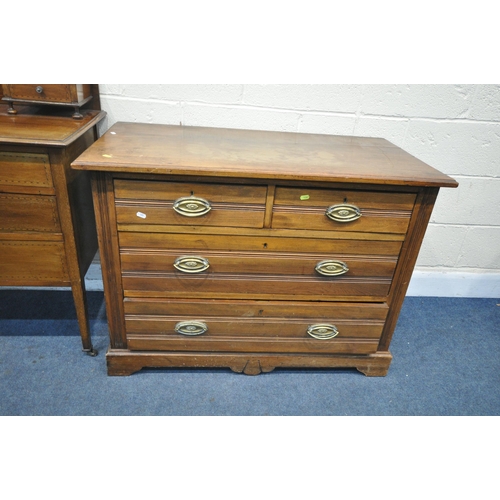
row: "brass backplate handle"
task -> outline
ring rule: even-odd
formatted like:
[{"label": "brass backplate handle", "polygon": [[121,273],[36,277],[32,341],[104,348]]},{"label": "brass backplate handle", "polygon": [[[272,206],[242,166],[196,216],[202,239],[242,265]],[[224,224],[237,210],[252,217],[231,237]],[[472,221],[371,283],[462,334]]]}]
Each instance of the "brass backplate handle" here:
[{"label": "brass backplate handle", "polygon": [[348,265],[343,262],[338,260],[325,260],[318,263],[315,267],[316,272],[322,275],[327,276],[336,276],[343,275],[349,271]]},{"label": "brass backplate handle", "polygon": [[191,196],[189,197],[183,197],[176,200],[173,205],[174,210],[181,215],[188,217],[197,217],[202,216],[209,212],[212,208],[210,202],[202,198]]},{"label": "brass backplate handle", "polygon": [[308,326],[307,330],[307,334],[314,338],[321,340],[327,340],[336,337],[339,333],[338,329],[334,325],[328,324],[316,324]]},{"label": "brass backplate handle", "polygon": [[175,332],[183,335],[192,336],[200,335],[208,331],[208,327],[205,323],[200,321],[191,320],[187,321],[178,322],[175,326]]},{"label": "brass backplate handle", "polygon": [[333,205],[326,209],[325,215],[332,220],[338,222],[345,223],[354,221],[360,218],[362,214],[359,208],[354,205],[347,204],[343,203],[345,204]]},{"label": "brass backplate handle", "polygon": [[176,259],[173,264],[176,269],[182,272],[192,274],[196,273],[200,273],[208,269],[210,265],[208,260],[206,258],[198,256],[181,256]]}]

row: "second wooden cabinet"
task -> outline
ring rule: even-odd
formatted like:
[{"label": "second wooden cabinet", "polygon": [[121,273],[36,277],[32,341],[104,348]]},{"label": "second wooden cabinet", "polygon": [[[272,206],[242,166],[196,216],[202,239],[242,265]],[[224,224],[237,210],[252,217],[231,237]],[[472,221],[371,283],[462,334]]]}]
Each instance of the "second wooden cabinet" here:
[{"label": "second wooden cabinet", "polygon": [[48,113],[22,107],[18,115],[8,114],[5,104],[0,107],[0,286],[45,287],[71,287],[84,351],[90,354],[96,353],[92,346],[86,301],[84,276],[98,249],[89,174],[70,169],[70,163],[97,139],[97,125],[105,116],[104,112],[97,110],[86,110],[81,120],[74,120],[70,114]]},{"label": "second wooden cabinet", "polygon": [[111,342],[107,357],[109,375],[126,375],[145,367],[230,367],[233,371],[254,374],[280,367],[353,367],[370,376],[385,376],[392,358],[389,346],[414,265],[439,188],[457,186],[456,182],[382,139],[354,138],[268,132],[118,123],[71,165],[78,170],[91,171]]}]

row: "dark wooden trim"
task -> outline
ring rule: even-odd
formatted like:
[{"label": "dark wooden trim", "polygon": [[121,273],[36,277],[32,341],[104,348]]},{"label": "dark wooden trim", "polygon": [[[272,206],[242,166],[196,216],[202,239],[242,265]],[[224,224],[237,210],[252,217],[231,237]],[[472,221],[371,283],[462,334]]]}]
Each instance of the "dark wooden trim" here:
[{"label": "dark wooden trim", "polygon": [[92,172],[92,190],[94,202],[94,207],[97,223],[103,285],[105,294],[107,317],[112,348],[122,349],[127,347],[123,306],[123,290],[121,280],[120,261],[116,220],[114,206],[114,195],[112,177],[106,173]]},{"label": "dark wooden trim", "polygon": [[162,353],[109,349],[106,357],[109,376],[128,376],[146,367],[165,368],[201,368],[226,367],[237,373],[243,373],[247,375],[255,375],[270,372],[277,368],[354,368],[367,376],[375,376],[382,377],[387,374],[392,358],[391,352],[379,352],[367,355],[314,355],[280,354],[224,353]]},{"label": "dark wooden trim", "polygon": [[388,300],[390,308],[386,323],[379,346],[379,350],[388,350],[397,322],[419,252],[431,215],[439,190],[439,188],[423,188],[419,194],[416,201],[407,236],[402,248],[398,265],[395,272],[393,283]]}]

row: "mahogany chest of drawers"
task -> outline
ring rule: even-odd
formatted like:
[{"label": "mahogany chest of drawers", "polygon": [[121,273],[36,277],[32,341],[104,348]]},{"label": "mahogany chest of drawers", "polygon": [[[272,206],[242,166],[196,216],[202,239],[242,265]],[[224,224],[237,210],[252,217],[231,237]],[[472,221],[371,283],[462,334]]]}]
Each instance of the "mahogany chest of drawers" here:
[{"label": "mahogany chest of drawers", "polygon": [[110,338],[107,357],[108,375],[127,375],[146,367],[225,367],[248,374],[266,373],[277,367],[352,367],[369,376],[385,376],[392,358],[389,347],[417,255],[440,187],[455,187],[458,183],[382,139],[143,124],[117,123],[72,164],[72,168],[91,171]]},{"label": "mahogany chest of drawers", "polygon": [[91,342],[87,310],[84,276],[97,250],[97,239],[89,173],[73,171],[69,164],[97,139],[97,125],[105,116],[105,112],[98,110],[82,110],[82,118],[78,120],[73,119],[71,113],[54,113],[45,108],[42,113],[39,109],[20,106],[17,115],[8,114],[7,105],[0,105],[0,286],[47,287],[71,287],[84,351],[92,355],[96,354]]}]

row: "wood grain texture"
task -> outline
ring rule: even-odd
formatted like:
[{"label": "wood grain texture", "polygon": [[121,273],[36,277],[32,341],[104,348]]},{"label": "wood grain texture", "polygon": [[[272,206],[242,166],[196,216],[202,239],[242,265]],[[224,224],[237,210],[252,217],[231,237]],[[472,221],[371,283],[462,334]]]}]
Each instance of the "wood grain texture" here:
[{"label": "wood grain texture", "polygon": [[397,322],[419,252],[432,212],[439,190],[439,188],[428,188],[421,191],[417,199],[408,234],[403,246],[399,263],[396,270],[394,283],[388,301],[390,305],[390,310],[379,346],[379,350],[388,350]]},{"label": "wood grain texture", "polygon": [[94,354],[91,342],[86,299],[84,276],[97,250],[96,225],[91,198],[88,172],[80,172],[70,169],[70,163],[96,140],[96,124],[106,115],[98,111],[87,112],[82,120],[74,120],[68,112],[59,115],[52,110],[42,114],[40,108],[20,106],[16,115],[9,115],[3,103],[0,107],[0,211],[2,215],[0,222],[0,286],[17,286],[71,287],[84,351]]},{"label": "wood grain texture", "polygon": [[283,187],[277,186],[274,201],[274,205],[278,207],[285,206],[300,208],[306,208],[315,207],[324,210],[331,205],[346,203],[355,205],[361,209],[375,209],[383,211],[392,212],[400,211],[407,212],[412,210],[416,198],[415,194],[409,193],[401,193],[342,189],[334,188],[325,189],[311,188],[310,189]]},{"label": "wood grain texture", "polygon": [[[57,108],[72,108],[72,118],[78,120],[83,118],[81,108],[97,110],[101,110],[99,92],[99,88],[97,84],[3,84],[1,100],[9,104],[8,114],[15,117],[19,114],[26,114],[26,107],[28,106],[41,108],[50,106],[54,110]],[[35,114],[35,111],[30,110],[27,114]]]},{"label": "wood grain texture", "polygon": [[[402,303],[439,187],[455,187],[457,183],[384,140],[270,132],[118,123],[73,163],[75,170],[92,170],[111,342],[107,358],[109,375],[128,375],[144,367],[227,367],[238,373],[256,374],[280,367],[352,367],[368,376],[386,376],[392,357],[388,350]],[[211,210],[199,218],[185,220],[172,209],[177,198],[193,196],[209,199]],[[328,217],[330,207],[347,203],[355,219],[345,223]],[[326,332],[337,333],[333,338],[317,339],[309,327],[327,324]],[[335,276],[321,275],[325,260],[346,272]],[[178,263],[185,262],[201,263],[199,272]],[[183,322],[189,322],[199,335],[184,329]]]},{"label": "wood grain texture", "polygon": [[271,227],[279,229],[302,229],[328,231],[344,231],[398,234],[405,234],[407,230],[410,219],[411,212],[390,213],[379,210],[363,210],[361,218],[351,222],[345,223],[339,223],[331,220],[325,216],[325,209],[307,209],[299,207],[275,207],[273,211],[272,223]]},{"label": "wood grain texture", "polygon": [[281,337],[277,339],[253,338],[243,339],[239,336],[229,337],[216,337],[170,338],[163,336],[156,336],[152,335],[138,336],[132,334],[128,336],[128,348],[132,351],[136,350],[151,351],[185,351],[201,352],[206,351],[268,353],[319,353],[346,354],[372,354],[377,351],[378,343],[378,338],[373,339],[367,338],[332,339],[331,341],[323,341],[310,338],[301,340]]},{"label": "wood grain texture", "polygon": [[123,235],[125,232],[148,233],[149,235],[158,234],[213,235],[221,235],[241,237],[246,236],[251,236],[259,238],[282,238],[294,245],[293,240],[314,239],[325,241],[331,241],[335,240],[339,242],[346,240],[357,243],[363,241],[370,245],[376,245],[376,241],[394,242],[400,249],[402,241],[406,238],[404,234],[386,233],[374,233],[354,231],[325,231],[297,229],[244,228],[236,227],[188,225],[167,225],[137,224],[118,224],[118,229]]},{"label": "wood grain texture", "polygon": [[[64,148],[53,148],[49,149],[51,165],[59,211],[59,217],[64,238],[65,253],[73,298],[84,350],[88,352],[94,351],[92,346],[84,277],[87,270],[97,250],[97,238],[94,213],[88,210],[84,218],[86,207],[81,202],[82,200],[75,197],[75,191],[70,187],[75,174],[70,168],[71,161],[83,150],[90,145],[93,138],[92,131],[88,130],[85,134],[79,135],[75,142]],[[87,238],[83,241],[82,237],[85,233]]]},{"label": "wood grain texture", "polygon": [[455,181],[383,139],[260,131],[129,123],[117,123],[97,142],[95,147],[85,153],[73,164],[73,168],[117,172],[125,172],[226,177],[273,179],[288,179],[301,181],[347,182],[412,186],[457,186]]},{"label": "wood grain texture", "polygon": [[285,252],[335,254],[351,254],[372,256],[376,255],[398,257],[403,242],[380,239],[378,234],[369,234],[367,239],[353,241],[347,237],[340,239],[322,239],[316,234],[311,235],[309,232],[301,231],[299,237],[293,231],[291,236],[287,237],[281,232],[278,236],[274,236],[275,232],[252,233],[248,235],[244,233],[226,234],[222,238],[219,234],[193,232],[187,233],[177,230],[173,232],[150,232],[148,227],[144,227],[143,232],[135,231],[119,231],[119,242],[121,250],[130,249],[148,249],[155,250],[174,249],[211,250],[234,251],[250,251]]},{"label": "wood grain texture", "polygon": [[[41,153],[32,152],[32,149],[25,150],[21,149],[13,150],[3,149],[0,153],[0,184],[3,186],[11,186],[17,188],[27,187],[36,189],[43,188],[53,188],[53,182],[51,173],[49,156],[47,152]],[[55,191],[50,191],[55,195]]]},{"label": "wood grain texture", "polygon": [[212,203],[223,203],[247,205],[250,204],[264,207],[265,203],[267,190],[266,186],[256,186],[225,184],[214,184],[190,182],[140,181],[118,179],[114,180],[115,197],[117,201],[122,200],[164,201],[172,203],[178,198],[193,196],[203,198]]},{"label": "wood grain texture", "polygon": [[[272,252],[233,252],[204,250],[196,254],[208,261],[210,267],[199,274],[209,278],[220,273],[236,274],[240,275],[247,274],[297,276],[307,276],[316,277],[320,276],[315,269],[320,262],[331,260],[343,262],[347,265],[348,270],[345,274],[338,276],[323,276],[325,280],[343,277],[383,277],[392,278],[396,263],[396,258],[392,259],[381,257],[364,257],[357,255],[343,254],[286,253]],[[193,250],[187,247],[185,251],[177,250],[149,251],[123,251],[120,255],[123,272],[148,273],[167,273],[176,272],[174,265],[175,261],[186,254],[191,255]],[[182,277],[181,271],[178,271],[178,277]]]},{"label": "wood grain texture", "polygon": [[386,376],[392,359],[390,352],[378,352],[373,354],[363,355],[274,354],[230,353],[194,353],[136,352],[124,350],[109,349],[106,355],[108,375],[113,376],[125,376],[133,374],[145,367],[168,368],[199,368],[226,367],[237,373],[243,373],[247,375],[254,375],[271,372],[277,368],[354,368],[367,376]]},{"label": "wood grain texture", "polygon": [[5,286],[69,286],[70,280],[62,237],[60,242],[46,241],[34,241],[30,239],[24,239],[17,233],[17,240],[5,240],[0,233],[0,285]]},{"label": "wood grain texture", "polygon": [[184,225],[189,221],[192,225],[230,227],[246,227],[261,228],[264,224],[264,205],[233,205],[226,203],[212,204],[212,210],[206,214],[199,217],[187,217],[176,213],[173,209],[173,203],[159,203],[155,204],[139,201],[133,202],[116,201],[117,220],[119,224],[136,224],[144,226],[151,225]]},{"label": "wood grain texture", "polygon": [[[333,317],[323,318],[313,317],[309,318],[269,317],[271,318],[254,317],[250,318],[231,315],[230,308],[220,316],[205,316],[199,311],[192,311],[192,314],[163,316],[157,315],[126,315],[126,326],[128,339],[152,336],[156,336],[160,339],[176,342],[182,339],[187,343],[183,350],[203,350],[196,346],[198,340],[182,338],[182,334],[175,333],[175,327],[178,322],[198,321],[203,322],[208,328],[207,332],[195,338],[209,340],[220,337],[231,338],[236,342],[240,340],[248,340],[256,337],[266,340],[295,339],[309,343],[307,349],[323,350],[325,345],[334,344],[340,340],[352,338],[379,339],[381,334],[384,322],[380,320],[341,319]],[[338,328],[338,335],[331,340],[320,340],[309,337],[307,333],[308,327],[313,324],[321,324],[326,322]],[[187,347],[188,343],[193,343],[193,347]],[[241,349],[237,345],[236,350]]]},{"label": "wood grain texture", "polygon": [[264,301],[234,300],[203,300],[159,299],[125,298],[124,303],[124,310],[127,315],[153,315],[165,316],[170,314],[181,316],[200,314],[205,317],[220,316],[228,316],[250,318],[275,318],[279,317],[296,318],[348,319],[377,320],[385,320],[388,312],[388,306],[384,303],[359,304],[347,302],[334,304],[323,302]]},{"label": "wood grain texture", "polygon": [[369,296],[381,301],[387,297],[391,283],[391,279],[382,277],[366,277],[356,278],[340,277],[336,279],[325,279],[321,277],[292,275],[250,275],[221,273],[209,276],[187,275],[180,276],[175,273],[167,273],[123,272],[123,288],[126,293],[133,295],[137,292],[149,292],[148,295],[169,296],[185,296],[215,298],[231,297],[238,298],[242,297],[270,299],[274,297],[306,297],[310,300],[338,300],[339,296],[344,298],[365,297]]},{"label": "wood grain texture", "polygon": [[[193,297],[225,297],[246,294],[255,298],[292,295],[303,297],[308,296],[313,300],[337,300],[336,296],[377,297],[381,300],[387,295],[401,246],[400,242],[380,241],[364,241],[353,243],[349,240],[322,240],[318,238],[263,238],[238,235],[226,236],[119,232],[121,270],[125,294],[144,292],[157,293],[162,296],[191,293]],[[210,267],[202,273],[195,275],[185,275],[173,267],[174,260],[185,255],[197,255],[208,260]],[[329,259],[340,260],[348,266],[349,270],[345,275],[329,277],[318,274],[315,270],[316,264]]]},{"label": "wood grain texture", "polygon": [[[90,85],[80,85],[81,91],[81,96],[77,90],[77,84],[41,84],[37,85],[33,84],[3,84],[4,97],[14,99],[22,100],[67,103],[75,103],[86,98],[90,95]],[[42,92],[37,92],[37,87],[42,87]]]},{"label": "wood grain texture", "polygon": [[106,174],[92,173],[92,190],[97,227],[97,231],[101,258],[101,267],[105,297],[111,347],[119,349],[126,348],[127,344],[126,340],[123,307],[123,293],[119,263],[119,252],[114,205],[114,191],[112,181]]},{"label": "wood grain texture", "polygon": [[0,213],[2,217],[0,221],[0,231],[30,231],[53,232],[61,232],[55,196],[42,196],[2,193],[0,191]]},{"label": "wood grain texture", "polygon": [[36,145],[63,147],[69,145],[86,132],[94,127],[105,118],[106,112],[98,110],[82,110],[83,118],[77,121],[71,117],[72,111],[59,110],[55,111],[51,109],[42,113],[39,108],[16,106],[18,114],[13,116],[8,115],[6,105],[0,105],[0,143]]},{"label": "wood grain texture", "polygon": [[[265,186],[251,186],[169,182],[158,182],[138,181],[114,179],[117,219],[119,224],[134,224],[148,225],[153,224],[180,225],[189,224],[194,225],[232,227],[251,227],[258,228],[263,227],[266,197],[267,190]],[[209,212],[200,216],[193,217],[180,214],[174,210],[174,203],[180,199],[193,197],[203,200],[210,208]]]}]

